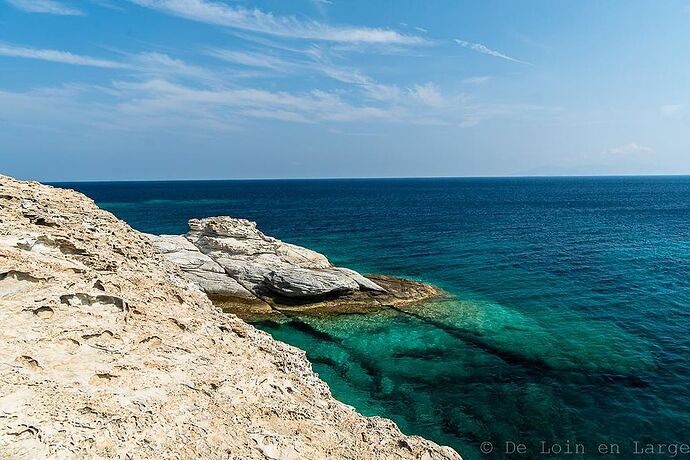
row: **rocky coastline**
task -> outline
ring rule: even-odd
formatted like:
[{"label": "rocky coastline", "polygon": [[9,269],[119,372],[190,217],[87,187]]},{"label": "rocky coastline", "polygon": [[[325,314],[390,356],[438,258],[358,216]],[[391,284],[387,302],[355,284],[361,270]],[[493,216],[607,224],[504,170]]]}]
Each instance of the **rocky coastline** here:
[{"label": "rocky coastline", "polygon": [[[289,271],[272,269],[259,278],[251,263],[223,259],[213,251],[228,253],[232,237],[223,233],[251,230],[252,223],[228,226],[226,219],[194,222],[185,244],[180,237],[152,241],[77,192],[0,177],[0,342],[0,458],[196,458],[229,459],[460,459],[455,451],[416,436],[404,436],[392,421],[377,417],[365,417],[332,397],[327,385],[315,375],[303,351],[274,340],[234,315],[223,312],[208,299],[215,296],[237,303],[268,305],[272,311],[291,298],[295,308],[351,298],[371,298],[384,304],[396,289],[414,289],[402,281],[361,275],[335,268],[313,253],[268,239],[264,243],[280,248],[278,261],[299,260]],[[320,291],[305,302],[304,293],[295,288]],[[243,276],[228,277],[229,267],[235,267]],[[303,270],[323,271],[311,274],[306,286]],[[191,254],[182,254],[169,248],[185,247]],[[198,254],[207,255],[219,268]]]},{"label": "rocky coastline", "polygon": [[184,235],[148,235],[155,247],[170,261],[179,266],[189,280],[199,286],[217,306],[243,317],[294,312],[317,314],[356,312],[364,313],[391,306],[405,306],[445,295],[438,288],[419,282],[383,275],[363,275],[353,270],[332,265],[324,255],[309,249],[280,241],[261,232],[255,222],[224,216],[189,220],[190,231]]}]

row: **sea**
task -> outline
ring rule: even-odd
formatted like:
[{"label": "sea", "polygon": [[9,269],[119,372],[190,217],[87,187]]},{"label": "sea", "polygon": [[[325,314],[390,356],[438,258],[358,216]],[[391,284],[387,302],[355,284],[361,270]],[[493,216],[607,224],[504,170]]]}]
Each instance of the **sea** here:
[{"label": "sea", "polygon": [[690,177],[468,178],[129,182],[87,182],[54,184],[84,192],[100,205],[142,232],[178,235],[187,231],[187,219],[223,215],[253,219],[264,233],[324,253],[335,264],[367,273],[382,273],[424,281],[442,287],[449,296],[401,311],[385,310],[373,313],[257,321],[254,325],[280,340],[305,350],[316,372],[329,384],[334,396],[366,415],[391,418],[407,434],[419,435],[456,449],[467,460],[489,458],[661,458],[688,457],[690,440]]}]

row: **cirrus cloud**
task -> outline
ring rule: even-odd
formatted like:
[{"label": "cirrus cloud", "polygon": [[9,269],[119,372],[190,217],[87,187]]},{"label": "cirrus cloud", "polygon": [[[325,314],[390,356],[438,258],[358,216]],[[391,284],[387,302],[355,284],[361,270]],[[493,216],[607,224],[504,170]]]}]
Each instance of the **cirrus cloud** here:
[{"label": "cirrus cloud", "polygon": [[685,104],[666,104],[668,105],[663,105],[658,108],[662,116],[667,117],[673,117],[683,112],[685,108]]},{"label": "cirrus cloud", "polygon": [[40,60],[66,64],[87,66],[105,68],[127,68],[126,64],[120,62],[104,59],[80,55],[65,51],[50,49],[40,49],[4,44],[0,43],[0,56],[2,56]]},{"label": "cirrus cloud", "polygon": [[302,20],[292,16],[278,16],[255,8],[251,9],[231,5],[219,1],[199,0],[129,0],[140,6],[156,10],[172,15],[195,21],[248,31],[289,38],[351,43],[393,44],[404,45],[422,44],[426,41],[420,37],[402,34],[393,30],[377,28],[344,26],[332,26],[313,20]]},{"label": "cirrus cloud", "polygon": [[472,43],[464,40],[458,39],[454,39],[455,42],[462,47],[487,55],[510,61],[523,64],[532,65],[530,63],[514,58],[495,50],[491,49],[484,45],[480,43]]},{"label": "cirrus cloud", "polygon": [[84,15],[83,11],[73,7],[64,4],[55,0],[6,0],[7,3],[20,10],[31,13],[39,13],[66,16],[75,16]]},{"label": "cirrus cloud", "polygon": [[605,150],[602,153],[606,155],[620,156],[624,156],[637,155],[643,154],[643,155],[655,153],[654,149],[634,143],[625,144],[612,147]]}]

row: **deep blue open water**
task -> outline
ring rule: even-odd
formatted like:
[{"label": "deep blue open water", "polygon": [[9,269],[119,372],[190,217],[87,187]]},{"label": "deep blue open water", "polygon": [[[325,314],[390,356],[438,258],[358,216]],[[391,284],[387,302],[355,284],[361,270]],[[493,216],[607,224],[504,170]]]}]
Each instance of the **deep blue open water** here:
[{"label": "deep blue open water", "polygon": [[[256,324],[277,338],[306,350],[317,372],[329,383],[335,396],[366,414],[386,416],[396,421],[404,432],[421,435],[456,448],[467,459],[504,457],[506,441],[525,444],[528,454],[508,458],[540,458],[541,445],[583,443],[587,458],[596,457],[599,443],[618,444],[621,453],[612,458],[634,458],[634,443],[690,443],[690,177],[630,177],[626,178],[531,178],[89,183],[61,184],[88,194],[102,206],[141,231],[153,233],[185,233],[188,218],[224,215],[254,219],[265,233],[323,252],[335,263],[367,273],[384,273],[418,279],[441,286],[452,295],[449,299],[422,305],[405,314],[396,311]],[[481,442],[492,442],[495,449],[489,456],[480,453]],[[670,458],[670,453],[649,458]]]}]

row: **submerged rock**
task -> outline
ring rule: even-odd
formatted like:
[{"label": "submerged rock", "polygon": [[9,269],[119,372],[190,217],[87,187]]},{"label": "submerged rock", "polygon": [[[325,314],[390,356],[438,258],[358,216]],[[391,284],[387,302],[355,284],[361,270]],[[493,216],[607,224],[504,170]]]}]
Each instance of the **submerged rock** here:
[{"label": "submerged rock", "polygon": [[[216,264],[176,237],[157,239],[155,249],[149,239],[78,193],[0,176],[0,375],[0,458],[24,459],[51,458],[360,459],[460,459],[456,452],[418,437],[403,435],[393,422],[377,417],[365,417],[333,398],[326,384],[313,373],[303,351],[276,341],[233,315],[221,313],[191,279],[191,273],[212,292],[226,292],[215,283],[224,279]],[[236,230],[219,228],[225,237]],[[186,280],[179,267],[186,267]],[[317,264],[321,258],[311,255]]]},{"label": "submerged rock", "polygon": [[[185,236],[150,236],[154,244],[171,261],[178,265],[217,305],[240,314],[244,312],[257,313],[256,308],[245,308],[251,301],[262,302],[267,306],[264,313],[274,310],[291,309],[322,311],[364,311],[392,304],[416,302],[441,295],[440,290],[421,283],[390,277],[366,277],[353,270],[333,266],[324,255],[309,249],[287,243],[266,235],[257,229],[256,223],[243,219],[222,216],[189,220],[190,231]],[[237,305],[238,298],[243,304]]]}]

